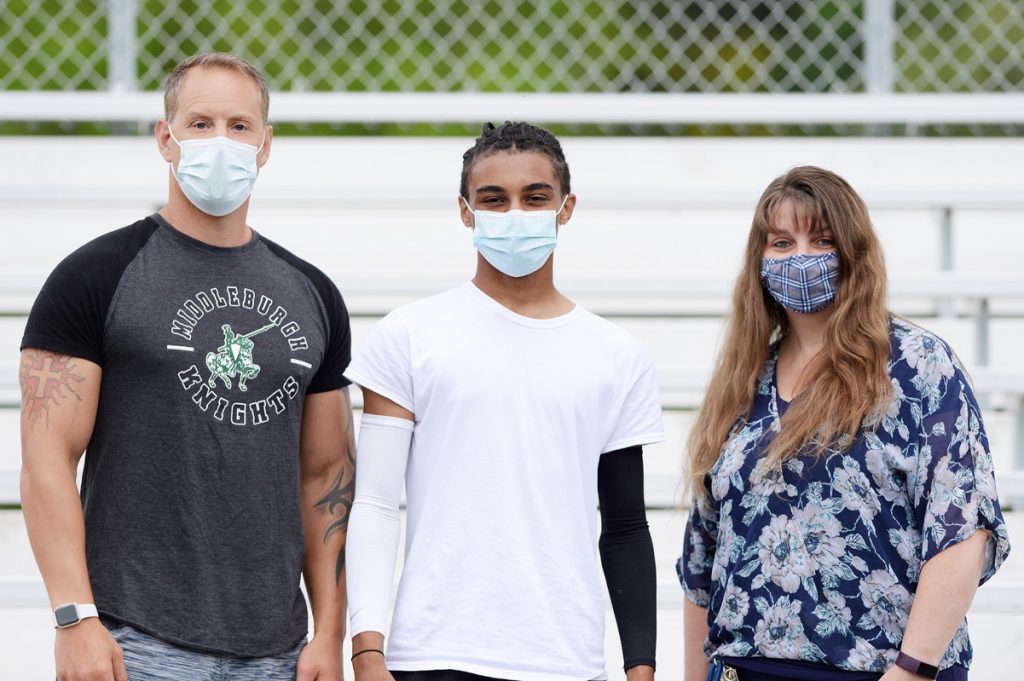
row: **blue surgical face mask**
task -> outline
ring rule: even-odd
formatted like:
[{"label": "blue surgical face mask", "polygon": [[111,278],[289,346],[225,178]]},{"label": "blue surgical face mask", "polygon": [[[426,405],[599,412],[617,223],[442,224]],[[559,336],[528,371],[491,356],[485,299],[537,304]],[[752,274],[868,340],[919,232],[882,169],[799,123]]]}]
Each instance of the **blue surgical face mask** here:
[{"label": "blue surgical face mask", "polygon": [[761,268],[761,279],[764,286],[776,301],[785,308],[804,314],[820,311],[829,305],[835,298],[840,270],[840,262],[837,254],[833,252],[815,255],[798,254],[785,258],[763,258]]},{"label": "blue surgical face mask", "polygon": [[257,177],[257,156],[263,145],[258,147],[234,141],[222,136],[201,139],[178,141],[168,126],[172,138],[180,147],[180,158],[176,172],[172,166],[172,172],[184,194],[199,210],[212,216],[221,217],[234,211],[249,197]]},{"label": "blue surgical face mask", "polygon": [[549,258],[556,245],[557,237],[556,217],[563,210],[568,194],[558,210],[524,210],[516,209],[503,212],[494,211],[474,210],[462,199],[474,217],[474,245],[487,261],[498,270],[511,277],[521,277],[531,274],[541,268]]}]

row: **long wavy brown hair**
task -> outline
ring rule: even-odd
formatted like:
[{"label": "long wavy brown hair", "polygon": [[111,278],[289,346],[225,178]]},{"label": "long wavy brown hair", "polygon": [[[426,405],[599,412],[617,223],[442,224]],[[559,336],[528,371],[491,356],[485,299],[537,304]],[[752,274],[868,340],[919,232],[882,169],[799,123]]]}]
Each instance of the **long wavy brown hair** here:
[{"label": "long wavy brown hair", "polygon": [[811,166],[796,167],[773,181],[762,194],[755,211],[741,271],[736,284],[724,343],[688,442],[688,469],[694,498],[706,501],[703,481],[716,462],[734,427],[750,416],[758,378],[768,358],[773,342],[784,337],[788,330],[787,313],[762,286],[760,275],[761,263],[768,236],[780,211],[789,211],[813,233],[827,227],[831,230],[840,263],[839,280],[821,354],[812,361],[799,383],[805,387],[793,401],[782,418],[779,431],[767,448],[767,456],[779,461],[803,454],[819,455],[825,448],[852,444],[864,419],[876,419],[892,393],[887,364],[890,354],[890,315],[885,306],[886,274],[883,253],[863,200],[844,179],[829,171]]}]

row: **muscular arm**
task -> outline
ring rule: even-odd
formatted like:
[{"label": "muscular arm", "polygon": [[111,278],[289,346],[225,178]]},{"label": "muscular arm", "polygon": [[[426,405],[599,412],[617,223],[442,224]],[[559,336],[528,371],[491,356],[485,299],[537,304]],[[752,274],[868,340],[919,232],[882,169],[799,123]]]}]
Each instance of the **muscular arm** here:
[{"label": "muscular arm", "polygon": [[97,409],[101,370],[99,366],[87,361],[33,349],[22,351],[19,375],[22,398],[21,428],[22,444],[22,468],[20,482],[23,510],[29,535],[52,605],[69,602],[93,603],[86,566],[84,519],[76,482],[77,465],[91,436]]},{"label": "muscular arm", "polygon": [[340,661],[346,604],[346,595],[344,577],[347,528],[354,494],[355,452],[351,405],[348,388],[308,395],[305,401],[300,448],[300,478],[302,511],[305,540],[304,577],[313,612],[315,638],[300,661],[299,678],[305,678],[315,670],[322,675],[316,678],[340,678]]},{"label": "muscular arm", "polygon": [[[990,534],[987,530],[979,530],[969,538],[938,553],[924,564],[900,649],[912,657],[934,666],[938,665],[969,608],[979,584],[985,564],[985,546]],[[899,668],[894,667],[882,677],[886,681],[921,679],[920,677]]]},{"label": "muscular arm", "polygon": [[652,678],[655,664],[656,624],[656,575],[654,551],[646,517],[642,447],[637,446],[602,455],[598,466],[598,492],[601,510],[602,528],[599,544],[603,568],[619,633],[627,679]]},{"label": "muscular arm", "polygon": [[[94,603],[86,564],[84,516],[76,482],[77,467],[91,436],[96,416],[102,371],[98,365],[88,361],[28,347],[21,353],[19,376],[22,399],[21,423],[22,465],[20,480],[22,508],[31,545],[48,593],[51,608],[64,603]],[[126,678],[119,648],[97,619],[90,618],[75,626],[56,632],[55,651],[58,678],[103,679]]]}]

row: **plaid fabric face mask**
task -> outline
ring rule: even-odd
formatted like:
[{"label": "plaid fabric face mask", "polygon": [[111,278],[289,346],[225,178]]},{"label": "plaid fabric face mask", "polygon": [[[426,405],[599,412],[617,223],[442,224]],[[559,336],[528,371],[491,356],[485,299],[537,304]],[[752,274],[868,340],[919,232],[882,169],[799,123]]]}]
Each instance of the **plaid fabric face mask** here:
[{"label": "plaid fabric face mask", "polygon": [[820,311],[829,305],[835,297],[839,273],[839,258],[834,252],[817,255],[798,254],[782,259],[762,258],[761,279],[763,285],[777,302],[788,309],[805,314]]}]

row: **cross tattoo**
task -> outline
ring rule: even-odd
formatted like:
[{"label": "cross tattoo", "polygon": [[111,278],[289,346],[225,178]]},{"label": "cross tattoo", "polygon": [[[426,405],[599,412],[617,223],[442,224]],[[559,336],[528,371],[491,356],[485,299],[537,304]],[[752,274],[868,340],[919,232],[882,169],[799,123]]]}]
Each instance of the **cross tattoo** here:
[{"label": "cross tattoo", "polygon": [[44,364],[42,368],[33,369],[29,370],[28,374],[30,378],[35,378],[37,382],[34,398],[38,399],[46,397],[46,387],[47,381],[60,381],[64,374],[62,371],[52,368],[53,361],[52,357],[47,356],[43,358]]},{"label": "cross tattoo", "polygon": [[19,378],[22,394],[22,411],[32,428],[41,417],[45,417],[45,426],[49,427],[50,408],[55,407],[71,396],[80,401],[81,397],[74,386],[86,380],[76,372],[75,362],[72,357],[34,349],[26,349],[23,354],[19,374]]}]

